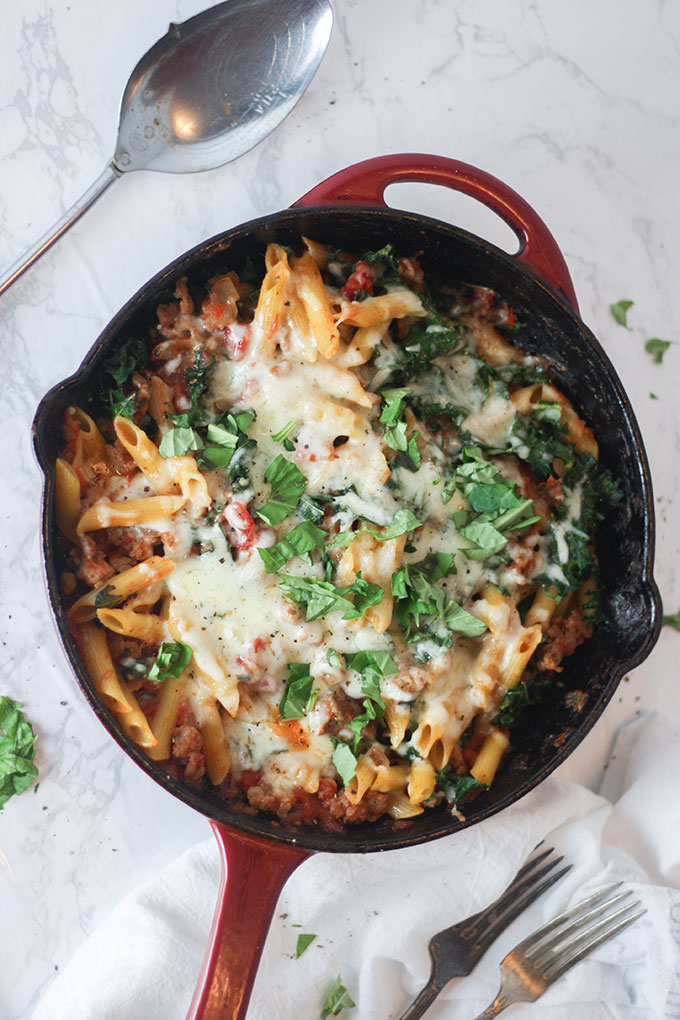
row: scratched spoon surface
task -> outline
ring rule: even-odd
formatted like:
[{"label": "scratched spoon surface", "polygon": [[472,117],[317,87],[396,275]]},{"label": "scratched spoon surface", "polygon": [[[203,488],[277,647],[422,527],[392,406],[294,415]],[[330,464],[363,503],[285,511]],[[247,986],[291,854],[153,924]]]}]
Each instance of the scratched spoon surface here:
[{"label": "scratched spoon surface", "polygon": [[123,174],[137,170],[187,173],[213,169],[230,162],[251,149],[276,128],[296,104],[308,86],[325,52],[333,25],[329,0],[227,0],[180,24],[171,24],[167,33],[142,57],[130,76],[121,101],[117,143],[113,157],[100,176],[49,232],[0,278],[0,295],[14,282]]}]

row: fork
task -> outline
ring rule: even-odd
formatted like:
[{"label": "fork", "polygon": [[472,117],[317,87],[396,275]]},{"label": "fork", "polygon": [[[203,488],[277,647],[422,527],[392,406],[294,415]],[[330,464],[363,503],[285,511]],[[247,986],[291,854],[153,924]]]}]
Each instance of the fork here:
[{"label": "fork", "polygon": [[569,871],[572,865],[568,865],[555,872],[564,857],[550,858],[555,849],[549,848],[527,862],[518,872],[510,885],[494,903],[475,915],[434,935],[428,945],[432,963],[429,980],[420,993],[398,1020],[418,1020],[452,978],[468,975],[501,932],[525,909],[545,891]]},{"label": "fork", "polygon": [[495,1000],[474,1020],[490,1020],[510,1005],[520,1001],[532,1002],[542,995],[551,985],[596,948],[613,938],[646,913],[639,900],[630,901],[631,891],[623,892],[606,899],[622,884],[618,882],[608,886],[561,914],[518,944],[501,962],[501,986]]}]

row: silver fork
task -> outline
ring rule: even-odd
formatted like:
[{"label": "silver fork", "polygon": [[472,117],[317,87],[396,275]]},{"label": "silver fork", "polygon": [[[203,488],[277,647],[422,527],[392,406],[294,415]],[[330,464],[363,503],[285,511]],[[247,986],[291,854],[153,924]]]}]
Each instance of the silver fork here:
[{"label": "silver fork", "polygon": [[561,914],[517,945],[501,962],[501,986],[495,1000],[474,1020],[490,1020],[511,1004],[522,1001],[533,1002],[570,969],[595,949],[613,938],[645,913],[645,909],[636,910],[641,905],[639,900],[629,900],[631,892],[623,892],[606,899],[622,884],[619,882],[608,886]]},{"label": "silver fork", "polygon": [[573,866],[567,865],[558,871],[553,871],[562,861],[563,857],[551,858],[554,848],[549,848],[530,860],[519,871],[510,885],[497,900],[484,910],[462,922],[437,933],[431,939],[428,946],[432,962],[431,974],[425,987],[398,1020],[418,1020],[452,978],[465,976],[470,973],[492,943],[515,918],[546,890],[560,879]]}]

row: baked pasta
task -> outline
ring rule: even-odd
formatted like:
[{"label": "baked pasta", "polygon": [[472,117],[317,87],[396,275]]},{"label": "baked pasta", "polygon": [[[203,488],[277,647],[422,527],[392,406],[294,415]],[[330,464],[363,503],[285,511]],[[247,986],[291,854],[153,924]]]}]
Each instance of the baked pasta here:
[{"label": "baked pasta", "polygon": [[593,532],[618,489],[598,466],[596,438],[554,383],[547,362],[514,346],[514,313],[492,290],[479,286],[426,280],[416,257],[399,257],[390,246],[357,256],[302,237],[297,251],[270,243],[261,270],[251,264],[190,285],[184,277],[162,304],[149,338],[133,338],[102,362],[97,393],[64,414],[64,446],[56,465],[56,517],[66,545],[62,585],[72,632],[92,682],[124,731],[154,759],[186,783],[209,784],[241,810],[271,812],[290,822],[334,827],[384,816],[407,820],[442,802],[459,815],[466,798],[489,786],[506,750],[517,709],[562,669],[561,661],[591,634],[599,614]]}]

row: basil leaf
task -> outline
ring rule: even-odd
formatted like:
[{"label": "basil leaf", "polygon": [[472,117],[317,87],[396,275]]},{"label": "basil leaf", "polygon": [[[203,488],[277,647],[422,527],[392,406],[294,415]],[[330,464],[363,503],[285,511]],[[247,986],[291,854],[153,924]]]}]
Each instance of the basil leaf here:
[{"label": "basil leaf", "polygon": [[340,532],[333,537],[329,542],[329,547],[336,548],[343,548],[349,545],[360,534],[362,529],[359,529],[355,531],[348,531]]},{"label": "basil leaf", "polygon": [[680,632],[680,612],[677,613],[663,616],[663,626],[668,626]]},{"label": "basil leaf", "polygon": [[185,370],[184,376],[191,404],[190,420],[194,421],[201,416],[201,400],[209,386],[214,366],[214,361],[199,350],[195,355],[193,368]]},{"label": "basil leaf", "polygon": [[352,1008],[356,1005],[351,998],[347,990],[341,982],[341,977],[338,976],[333,986],[326,995],[321,1008],[320,1020],[324,1020],[331,1015],[336,1016],[345,1008]]},{"label": "basil leaf", "polygon": [[271,498],[257,513],[260,518],[270,525],[275,525],[295,510],[307,484],[307,480],[304,475],[295,464],[280,454],[269,466],[265,473],[265,480],[271,484]]},{"label": "basil leaf", "polygon": [[272,439],[277,443],[282,444],[297,427],[297,422],[294,420],[290,420],[280,431],[272,435]]},{"label": "basil leaf", "polygon": [[98,591],[95,597],[94,605],[95,609],[108,608],[114,608],[121,604],[124,600],[123,596],[113,594],[115,589],[113,585],[107,585]]},{"label": "basil leaf", "polygon": [[661,364],[665,353],[671,345],[671,341],[668,341],[657,338],[651,338],[645,342],[645,349],[649,354],[653,356],[655,363]]},{"label": "basil leaf", "polygon": [[487,625],[478,617],[470,613],[451,600],[443,616],[446,625],[451,631],[462,634],[466,636],[478,636],[484,633],[487,629]]},{"label": "basil leaf", "polygon": [[232,432],[223,424],[219,423],[217,424],[208,424],[206,432],[206,438],[210,443],[235,449],[238,442],[238,432]]},{"label": "basil leaf", "polygon": [[[384,595],[382,588],[363,580],[359,572],[355,581],[352,585],[343,588],[337,587],[330,582],[283,574],[279,574],[279,585],[290,600],[306,605],[306,621],[312,621],[320,618],[335,610],[345,610],[343,619],[347,620],[360,618],[368,608],[379,603]],[[345,596],[350,593],[356,597],[353,605]]]},{"label": "basil leaf", "polygon": [[[362,738],[363,731],[366,726],[377,718],[376,710],[371,700],[366,700],[363,702],[364,708],[364,712],[350,720],[346,728],[355,734],[352,744],[352,753],[356,756],[360,742]],[[384,712],[381,716],[381,721],[384,717]]]},{"label": "basil leaf", "polygon": [[378,585],[364,580],[361,576],[361,572],[359,571],[355,580],[349,588],[349,592],[354,595],[354,602],[343,616],[344,620],[358,619],[362,617],[367,609],[371,608],[381,602],[384,595],[383,589]]},{"label": "basil leaf", "polygon": [[407,450],[409,456],[417,471],[421,465],[421,455],[417,444],[417,440],[419,437],[419,432],[415,431],[408,441]]},{"label": "basil leaf", "polygon": [[388,243],[377,251],[363,253],[362,259],[371,263],[376,262],[382,262],[388,265],[393,271],[397,272],[399,268],[399,258],[395,253],[391,243]]},{"label": "basil leaf", "polygon": [[337,651],[329,648],[327,651],[326,656],[328,662],[331,667],[338,669],[343,668]]},{"label": "basil leaf", "polygon": [[628,329],[629,329],[627,322],[627,312],[634,304],[634,302],[630,300],[621,300],[610,306],[610,310],[616,322]]},{"label": "basil leaf", "polygon": [[30,787],[38,776],[38,770],[34,762],[34,743],[37,736],[21,710],[22,705],[6,696],[0,696],[0,810],[11,797],[20,794]]},{"label": "basil leaf", "polygon": [[159,452],[162,457],[167,458],[175,456],[182,456],[194,450],[204,450],[204,444],[197,432],[192,428],[186,428],[181,427],[172,429],[165,433],[159,446]]},{"label": "basil leaf", "polygon": [[312,497],[303,492],[298,505],[298,512],[306,519],[315,522],[323,520],[325,515],[325,511],[324,507],[325,503],[330,501],[330,497],[320,496]]},{"label": "basil leaf", "polygon": [[457,807],[467,795],[476,790],[487,790],[488,786],[480,782],[470,775],[458,775],[454,773],[451,766],[447,765],[438,773],[436,783],[437,787],[446,791],[447,795],[453,799]]},{"label": "basil leaf", "polygon": [[335,744],[331,759],[334,766],[339,774],[344,786],[347,786],[355,774],[356,771],[357,759],[349,745],[341,741],[336,738],[332,738]]},{"label": "basil leaf", "polygon": [[149,671],[148,679],[155,682],[161,682],[171,677],[179,678],[184,669],[188,666],[193,654],[191,647],[183,642],[163,642],[160,646],[156,659]]},{"label": "basil leaf", "polygon": [[369,528],[367,530],[379,541],[387,541],[420,527],[422,523],[409,508],[402,508],[397,511],[392,521],[383,533],[379,533]]},{"label": "basil leaf", "polygon": [[296,958],[300,958],[301,956],[309,946],[316,938],[316,934],[304,934],[302,933],[298,935],[296,947]]},{"label": "basil leaf", "polygon": [[405,397],[411,393],[411,389],[407,387],[384,390],[381,395],[384,401],[384,405],[379,421],[384,424],[393,425],[403,416],[405,404]]},{"label": "basil leaf", "polygon": [[[234,450],[227,447],[212,447],[204,450],[202,456],[201,463],[201,467],[208,469],[214,468],[219,470],[228,467],[234,455]],[[206,464],[205,461],[210,461],[210,465]]]},{"label": "basil leaf", "polygon": [[312,708],[316,700],[316,694],[313,690],[313,678],[310,674],[309,665],[290,663],[288,667],[288,675],[284,692],[279,705],[279,715],[282,720],[287,720],[301,718]]},{"label": "basil leaf", "polygon": [[284,566],[286,562],[296,556],[305,554],[317,548],[323,548],[327,533],[310,522],[302,522],[296,526],[283,538],[273,546],[266,548],[258,548],[258,552],[265,565],[267,573],[272,573]]},{"label": "basil leaf", "polygon": [[483,560],[501,551],[507,544],[507,538],[503,535],[491,524],[487,522],[474,522],[460,529],[460,534],[474,545],[462,550],[463,554],[471,560]]},{"label": "basil leaf", "polygon": [[386,444],[393,449],[402,452],[406,452],[408,448],[408,441],[406,437],[407,424],[404,422],[399,422],[394,425],[385,428],[383,434],[383,438]]}]

